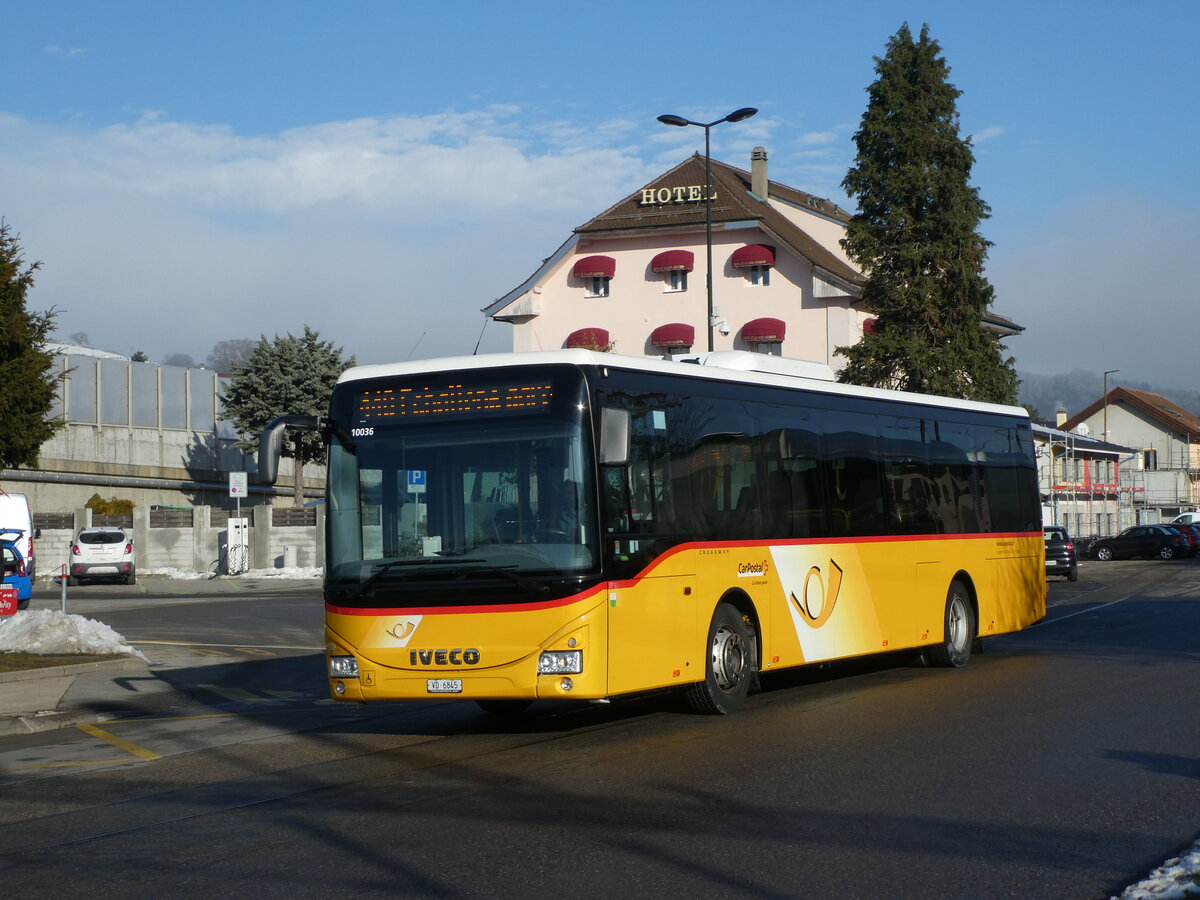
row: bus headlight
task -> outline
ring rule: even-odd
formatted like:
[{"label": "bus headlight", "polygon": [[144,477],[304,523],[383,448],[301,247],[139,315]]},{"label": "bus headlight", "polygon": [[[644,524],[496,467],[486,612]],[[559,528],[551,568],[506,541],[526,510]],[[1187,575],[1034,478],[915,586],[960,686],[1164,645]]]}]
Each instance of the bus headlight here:
[{"label": "bus headlight", "polygon": [[578,650],[572,651],[549,651],[541,653],[538,662],[538,675],[555,674],[582,674],[582,651]]},{"label": "bus headlight", "polygon": [[330,678],[359,678],[357,658],[353,656],[330,656],[328,659],[328,672]]}]

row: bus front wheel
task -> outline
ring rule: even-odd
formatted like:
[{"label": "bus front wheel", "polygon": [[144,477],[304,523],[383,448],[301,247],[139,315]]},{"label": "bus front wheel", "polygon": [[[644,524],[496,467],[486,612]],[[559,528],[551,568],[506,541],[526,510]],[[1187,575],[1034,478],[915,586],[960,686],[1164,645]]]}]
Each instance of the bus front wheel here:
[{"label": "bus front wheel", "polygon": [[706,676],[704,681],[693,684],[687,689],[687,700],[693,710],[703,714],[725,715],[740,709],[749,690],[753,676],[753,653],[751,631],[743,616],[731,603],[719,603],[709,628],[706,658]]},{"label": "bus front wheel", "polygon": [[961,581],[956,580],[951,583],[947,597],[944,616],[944,639],[942,643],[929,648],[928,657],[932,664],[945,667],[960,667],[966,665],[969,660],[976,635],[975,617],[967,588]]}]

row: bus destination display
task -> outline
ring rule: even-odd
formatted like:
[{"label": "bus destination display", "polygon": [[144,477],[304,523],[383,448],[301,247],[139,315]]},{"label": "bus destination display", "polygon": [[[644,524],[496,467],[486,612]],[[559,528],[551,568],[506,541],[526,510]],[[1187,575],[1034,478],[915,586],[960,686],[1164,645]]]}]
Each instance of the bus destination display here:
[{"label": "bus destination display", "polygon": [[459,382],[367,390],[358,394],[354,416],[356,422],[384,424],[401,420],[494,414],[498,412],[512,413],[544,411],[549,407],[553,398],[553,386],[549,381],[467,386]]}]

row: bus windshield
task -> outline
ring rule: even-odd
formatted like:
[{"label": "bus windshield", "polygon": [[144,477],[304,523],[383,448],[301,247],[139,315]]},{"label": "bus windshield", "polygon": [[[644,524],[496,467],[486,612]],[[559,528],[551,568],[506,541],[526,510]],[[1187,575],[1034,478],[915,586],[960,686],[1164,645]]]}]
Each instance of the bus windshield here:
[{"label": "bus windshield", "polygon": [[330,599],[351,606],[386,596],[388,604],[449,604],[546,600],[554,582],[574,581],[599,569],[594,480],[591,474],[587,407],[582,378],[576,371],[541,377],[539,399],[505,400],[530,386],[506,372],[459,373],[444,385],[435,376],[358,382],[340,387],[332,403],[336,427],[329,456],[328,565],[326,584]]}]

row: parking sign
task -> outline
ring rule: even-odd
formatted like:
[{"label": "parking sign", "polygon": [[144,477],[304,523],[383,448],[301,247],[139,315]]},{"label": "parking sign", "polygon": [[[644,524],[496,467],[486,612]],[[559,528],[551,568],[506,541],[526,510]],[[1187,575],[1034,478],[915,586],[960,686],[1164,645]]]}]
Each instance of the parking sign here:
[{"label": "parking sign", "polygon": [[248,477],[246,472],[229,472],[229,497],[239,498],[248,496]]}]

